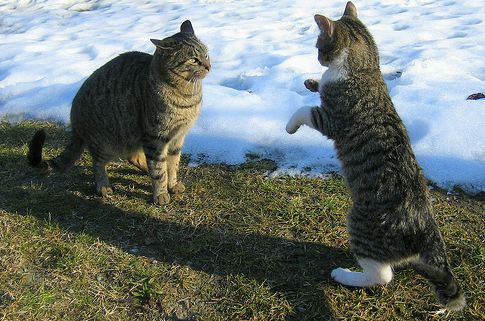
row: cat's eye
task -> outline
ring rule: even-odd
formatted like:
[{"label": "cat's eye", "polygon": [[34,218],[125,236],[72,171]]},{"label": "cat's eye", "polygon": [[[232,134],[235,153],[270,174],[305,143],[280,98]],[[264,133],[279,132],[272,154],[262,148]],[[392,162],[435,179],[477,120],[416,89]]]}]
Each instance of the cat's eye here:
[{"label": "cat's eye", "polygon": [[195,58],[190,58],[192,59],[187,60],[187,63],[192,64],[198,64],[199,62],[199,60]]}]

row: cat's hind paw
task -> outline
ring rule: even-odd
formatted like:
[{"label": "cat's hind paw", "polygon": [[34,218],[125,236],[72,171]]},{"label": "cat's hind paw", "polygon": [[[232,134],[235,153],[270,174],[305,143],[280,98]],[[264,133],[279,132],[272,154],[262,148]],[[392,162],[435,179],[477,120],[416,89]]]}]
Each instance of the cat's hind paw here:
[{"label": "cat's hind paw", "polygon": [[355,273],[346,268],[342,268],[338,267],[340,268],[334,269],[331,273],[331,277],[337,282],[346,285],[351,285],[353,284],[349,284],[349,275],[350,277],[351,273]]},{"label": "cat's hind paw", "polygon": [[363,272],[353,272],[348,269],[340,268],[334,269],[331,273],[332,278],[337,282],[347,286],[356,287],[369,287],[387,284],[392,280],[393,274],[390,264],[378,262],[370,259],[359,259],[359,265],[363,267]]}]

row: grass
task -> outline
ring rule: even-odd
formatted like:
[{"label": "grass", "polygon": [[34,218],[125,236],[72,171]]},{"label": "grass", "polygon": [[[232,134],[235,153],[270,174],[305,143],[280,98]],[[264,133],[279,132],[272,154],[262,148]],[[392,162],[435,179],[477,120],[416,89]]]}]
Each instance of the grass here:
[{"label": "grass", "polygon": [[269,179],[265,172],[275,164],[250,157],[248,163],[238,167],[219,165],[181,168],[181,176],[189,189],[165,208],[150,204],[150,181],[125,162],[113,164],[108,171],[116,194],[107,201],[95,196],[89,156],[85,153],[77,166],[68,172],[41,177],[28,167],[25,158],[28,142],[37,128],[47,128],[48,137],[44,155],[51,157],[60,152],[67,139],[66,131],[58,125],[50,123],[23,122],[17,125],[0,124],[0,320],[341,320],[485,320],[485,246],[483,242],[485,203],[462,194],[450,195],[436,189],[432,191],[437,218],[448,246],[451,263],[467,295],[468,305],[463,312],[434,316],[429,313],[440,308],[428,283],[411,270],[399,271],[388,286],[370,289],[348,289],[337,284],[330,279],[330,271],[337,266],[357,268],[350,251],[345,226],[345,219],[351,200],[342,179],[336,176],[327,179],[278,177]]}]

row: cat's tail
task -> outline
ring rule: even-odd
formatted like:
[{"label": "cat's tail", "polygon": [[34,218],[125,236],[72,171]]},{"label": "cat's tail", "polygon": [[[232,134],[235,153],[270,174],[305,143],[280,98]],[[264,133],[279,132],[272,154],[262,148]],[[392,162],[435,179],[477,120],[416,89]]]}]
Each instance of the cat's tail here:
[{"label": "cat's tail", "polygon": [[466,304],[465,296],[456,278],[451,271],[445,251],[445,246],[440,236],[439,250],[422,253],[417,261],[411,264],[415,271],[427,279],[433,285],[439,301],[446,309],[454,311],[462,310]]},{"label": "cat's tail", "polygon": [[70,143],[65,148],[63,152],[58,156],[49,160],[44,160],[42,157],[42,151],[46,137],[46,131],[42,129],[35,133],[29,145],[29,149],[27,157],[29,165],[37,169],[43,174],[47,174],[54,170],[59,171],[65,171],[71,168],[80,157],[84,149],[83,140],[73,133]]}]

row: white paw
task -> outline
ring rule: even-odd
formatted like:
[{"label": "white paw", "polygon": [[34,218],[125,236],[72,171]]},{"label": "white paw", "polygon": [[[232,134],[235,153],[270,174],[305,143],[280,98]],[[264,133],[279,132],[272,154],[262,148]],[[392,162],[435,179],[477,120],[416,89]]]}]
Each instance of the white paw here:
[{"label": "white paw", "polygon": [[292,134],[293,134],[299,129],[300,125],[295,120],[293,116],[289,121],[286,126],[286,129],[287,133]]},{"label": "white paw", "polygon": [[349,269],[345,268],[336,268],[338,269],[334,269],[331,273],[331,276],[335,281],[343,284],[347,284],[349,275],[352,273]]},{"label": "white paw", "polygon": [[312,107],[301,107],[294,113],[288,122],[286,126],[286,130],[289,134],[293,134],[299,129],[301,125],[305,125],[312,126],[311,123],[311,113]]}]

